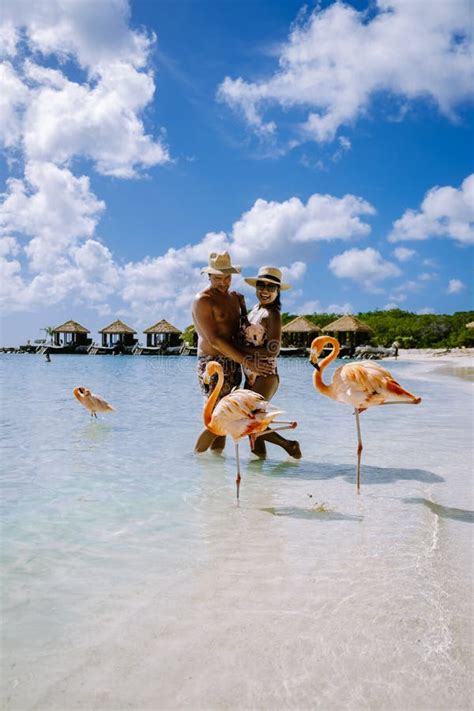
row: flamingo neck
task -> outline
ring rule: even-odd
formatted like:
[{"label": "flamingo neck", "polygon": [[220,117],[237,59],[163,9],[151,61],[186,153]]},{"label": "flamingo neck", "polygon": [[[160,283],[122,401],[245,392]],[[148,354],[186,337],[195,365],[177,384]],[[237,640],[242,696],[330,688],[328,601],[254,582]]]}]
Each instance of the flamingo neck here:
[{"label": "flamingo neck", "polygon": [[326,385],[323,381],[322,376],[325,369],[331,362],[337,358],[340,348],[339,342],[333,337],[328,336],[324,338],[323,348],[327,344],[332,345],[332,351],[319,363],[319,370],[316,369],[313,374],[313,381],[314,387],[322,393],[330,397],[332,394],[332,385]]},{"label": "flamingo neck", "polygon": [[211,429],[212,417],[215,406],[224,383],[223,367],[219,364],[217,362],[215,366],[218,378],[216,385],[208,399],[205,405],[203,412],[203,418],[205,426],[209,429]]}]

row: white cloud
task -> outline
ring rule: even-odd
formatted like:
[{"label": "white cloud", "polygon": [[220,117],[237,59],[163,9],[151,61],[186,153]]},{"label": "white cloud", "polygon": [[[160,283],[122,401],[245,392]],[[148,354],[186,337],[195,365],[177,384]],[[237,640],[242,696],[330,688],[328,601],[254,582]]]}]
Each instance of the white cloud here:
[{"label": "white cloud", "polygon": [[[302,15],[292,27],[287,42],[280,47],[279,66],[272,77],[254,82],[226,77],[218,89],[218,97],[234,109],[242,113],[250,127],[262,136],[273,136],[277,129],[276,120],[264,117],[275,106],[287,111],[292,108],[307,112],[306,119],[298,128],[301,140],[307,138],[321,142],[333,140],[340,126],[350,124],[369,110],[372,98],[379,92],[386,91],[407,101],[423,98],[434,101],[442,113],[452,118],[457,104],[471,96],[473,79],[471,56],[472,41],[466,28],[470,26],[469,0],[431,3],[428,13],[425,0],[377,0],[377,12],[369,20],[366,12],[358,12],[348,4],[337,2],[322,10],[316,8],[307,19]],[[416,32],[416,41],[406,41]]]},{"label": "white cloud", "polygon": [[399,292],[395,292],[397,293],[390,294],[389,297],[391,303],[399,304],[404,302],[408,299],[407,298],[406,294]]},{"label": "white cloud", "polygon": [[389,238],[391,242],[410,240],[425,240],[431,237],[444,237],[452,239],[462,244],[474,244],[474,174],[470,174],[463,182],[459,189],[448,186],[432,188],[426,195],[419,210],[407,210],[400,219],[395,222]]},{"label": "white cloud", "polygon": [[91,190],[89,176],[73,174],[78,159],[90,160],[97,173],[125,178],[135,176],[144,168],[170,161],[162,136],[155,138],[147,134],[142,119],[143,112],[153,99],[155,85],[149,57],[155,38],[129,27],[129,4],[126,0],[45,0],[33,4],[27,0],[4,3],[0,28],[0,55],[5,59],[0,65],[0,140],[9,156],[15,157],[15,167],[23,167],[23,176],[8,179],[0,204],[0,227],[2,258],[2,304],[6,310],[29,309],[45,304],[57,303],[68,297],[93,305],[103,313],[108,308],[104,301],[121,287],[121,267],[114,262],[113,254],[96,238],[96,228],[106,206]]},{"label": "white cloud", "polygon": [[394,264],[383,259],[382,255],[375,249],[369,247],[365,249],[353,248],[333,257],[329,263],[329,267],[334,274],[339,278],[348,278],[354,280],[362,287],[373,291],[377,289],[377,283],[386,279],[401,275],[400,269]]},{"label": "white cloud", "polygon": [[12,147],[18,143],[21,137],[22,128],[21,111],[28,101],[28,89],[19,78],[11,64],[3,61],[0,65],[0,144],[7,148]]},{"label": "white cloud", "polygon": [[7,184],[8,190],[0,207],[0,230],[2,234],[17,233],[29,239],[25,247],[32,271],[49,270],[52,266],[56,269],[63,267],[64,253],[80,239],[92,236],[101,213],[105,206],[90,190],[89,179],[85,176],[77,178],[68,170],[59,168],[52,163],[44,163],[34,162],[26,165],[24,179],[8,179]]},{"label": "white cloud", "polygon": [[425,307],[420,309],[416,312],[416,313],[420,315],[427,315],[434,314],[435,312],[435,310],[431,307]]},{"label": "white cloud", "polygon": [[237,261],[256,264],[267,261],[275,250],[280,255],[292,255],[297,244],[299,249],[312,242],[327,241],[342,239],[346,240],[358,236],[365,236],[370,233],[370,226],[361,220],[361,216],[375,214],[374,208],[364,200],[352,195],[345,195],[342,199],[329,195],[313,194],[305,205],[297,196],[280,203],[258,199],[254,204],[233,226],[232,249]]},{"label": "white cloud", "polygon": [[165,163],[170,159],[167,150],[163,144],[146,135],[139,113],[151,102],[154,92],[154,82],[151,75],[136,70],[132,65],[120,62],[105,67],[95,84],[71,82],[61,72],[46,70],[30,62],[25,65],[25,77],[35,82],[29,93],[29,102],[23,117],[23,143],[27,157],[32,160],[51,161],[61,165],[80,155],[93,160],[98,173],[120,177],[131,177],[137,172],[137,168]]},{"label": "white cloud", "polygon": [[312,314],[314,313],[323,312],[321,305],[319,300],[310,300],[306,301],[296,308],[295,311],[298,315]]},{"label": "white cloud", "polygon": [[3,52],[12,55],[16,54],[20,31],[24,31],[29,46],[32,52],[38,52],[45,56],[56,55],[61,58],[71,57],[77,60],[81,67],[94,70],[115,61],[117,57],[136,67],[141,67],[145,64],[150,45],[153,41],[153,37],[149,37],[145,33],[131,30],[129,26],[129,3],[125,0],[43,0],[38,3],[32,3],[28,0],[13,0],[2,5],[2,20],[0,36],[3,40]]},{"label": "white cloud", "polygon": [[449,282],[446,293],[451,294],[457,294],[464,290],[466,286],[461,280],[457,279],[451,279]]},{"label": "white cloud", "polygon": [[416,253],[415,250],[404,247],[397,247],[393,252],[393,254],[397,260],[401,262],[405,262],[413,258]]},{"label": "white cloud", "polygon": [[[195,293],[206,283],[199,270],[199,265],[206,263],[209,252],[228,250],[234,262],[248,268],[269,264],[282,268],[283,278],[293,285],[305,275],[307,265],[302,261],[289,261],[296,251],[308,250],[313,242],[337,239],[346,239],[370,232],[370,227],[360,219],[360,215],[374,213],[373,208],[362,199],[349,195],[340,199],[327,195],[314,194],[305,204],[295,197],[283,202],[270,202],[260,199],[234,223],[231,234],[210,232],[198,243],[177,249],[171,249],[161,256],[126,265],[123,272],[124,287],[121,296],[134,312],[153,313],[158,307],[178,322],[189,308]],[[250,293],[240,277],[235,277],[234,282],[236,287]],[[175,283],[182,285],[177,299],[175,295]]]},{"label": "white cloud", "polygon": [[387,310],[386,311],[400,308],[398,304],[395,302],[390,302],[384,305],[383,310]]},{"label": "white cloud", "polygon": [[351,303],[347,302],[342,304],[333,303],[324,308],[319,300],[310,300],[305,302],[295,309],[296,313],[302,315],[316,313],[336,313],[347,314],[353,312],[353,307]]},{"label": "white cloud", "polygon": [[305,263],[300,261],[293,262],[288,268],[284,266],[281,268],[282,274],[282,282],[291,282],[302,278],[306,272],[307,267]]},{"label": "white cloud", "polygon": [[[348,195],[340,199],[327,195],[312,195],[305,204],[295,197],[281,203],[259,200],[235,222],[230,233],[209,231],[199,242],[176,249],[169,249],[165,254],[120,266],[106,247],[94,238],[98,223],[105,206],[91,191],[87,176],[75,177],[70,170],[50,162],[32,161],[25,166],[25,179],[9,179],[0,214],[0,226],[3,234],[16,239],[21,248],[21,258],[27,262],[28,271],[23,274],[20,263],[15,259],[9,269],[21,282],[13,281],[9,308],[27,308],[34,304],[56,303],[72,293],[102,311],[105,307],[104,300],[111,294],[118,296],[130,313],[139,314],[144,321],[158,310],[181,322],[195,294],[206,282],[200,274],[200,267],[207,262],[208,252],[230,250],[234,263],[240,263],[245,269],[270,264],[281,267],[284,279],[293,285],[304,277],[306,270],[306,261],[290,259],[297,249],[302,256],[321,240],[348,239],[369,233],[371,228],[362,219],[362,215],[374,213],[373,207],[360,198]],[[246,287],[238,276],[235,281],[236,288]],[[176,296],[177,282],[181,288]]]},{"label": "white cloud", "polygon": [[348,314],[353,313],[353,307],[351,303],[348,302],[341,304],[333,303],[335,304],[329,304],[326,310],[327,313],[339,313]]}]

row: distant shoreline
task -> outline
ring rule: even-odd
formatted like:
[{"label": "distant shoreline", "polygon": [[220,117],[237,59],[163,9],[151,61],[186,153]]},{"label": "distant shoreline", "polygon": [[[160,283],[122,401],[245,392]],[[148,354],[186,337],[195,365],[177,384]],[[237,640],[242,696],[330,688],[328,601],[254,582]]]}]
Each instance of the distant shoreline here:
[{"label": "distant shoreline", "polygon": [[[422,349],[399,349],[398,358],[399,361],[423,361],[428,363],[453,364],[474,367],[474,348],[438,348],[436,349],[424,348]],[[382,360],[386,361],[395,362],[396,360],[394,357],[390,356]]]},{"label": "distant shoreline", "polygon": [[[398,357],[391,356],[387,356],[381,359],[381,361],[388,362],[407,361],[411,361],[446,364],[448,363],[460,365],[462,361],[462,366],[474,367],[474,348],[433,348],[407,349],[399,348]],[[10,346],[0,346],[0,354],[19,354],[18,347]],[[31,355],[41,355],[37,353],[28,353]],[[66,355],[63,352],[56,355]]]}]

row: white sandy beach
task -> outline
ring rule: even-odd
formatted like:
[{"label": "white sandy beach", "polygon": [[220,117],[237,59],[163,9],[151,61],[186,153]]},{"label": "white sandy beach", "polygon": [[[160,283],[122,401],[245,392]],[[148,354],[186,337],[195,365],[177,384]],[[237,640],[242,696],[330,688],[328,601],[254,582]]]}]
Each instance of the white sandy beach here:
[{"label": "white sandy beach", "polygon": [[[434,363],[440,361],[458,363],[462,360],[462,363],[468,366],[474,366],[474,348],[457,348],[449,349],[440,348],[438,349],[399,349],[398,360],[403,361],[407,360],[414,361],[424,361],[427,363]],[[394,358],[388,358],[384,361],[395,360]]]}]

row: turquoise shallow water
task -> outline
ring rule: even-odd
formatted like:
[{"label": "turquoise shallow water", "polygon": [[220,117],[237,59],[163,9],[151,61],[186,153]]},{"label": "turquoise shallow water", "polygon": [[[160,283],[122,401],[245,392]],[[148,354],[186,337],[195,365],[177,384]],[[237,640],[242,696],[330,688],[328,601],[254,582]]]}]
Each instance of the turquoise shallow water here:
[{"label": "turquoise shallow water", "polygon": [[[424,397],[422,406],[375,408],[361,417],[364,446],[361,496],[354,494],[356,428],[350,409],[320,396],[311,385],[312,369],[304,359],[280,361],[282,385],[274,401],[300,423],[297,432],[305,458],[296,462],[274,448],[266,462],[255,461],[243,444],[241,505],[235,506],[235,457],[230,442],[224,456],[191,453],[199,430],[202,401],[195,378],[193,358],[157,358],[54,356],[50,365],[38,356],[1,356],[3,628],[2,698],[7,709],[234,708],[469,709],[472,690],[472,400],[472,384],[412,363],[390,363],[390,369],[406,388]],[[73,387],[82,383],[107,398],[118,411],[93,422],[72,396]]]}]

